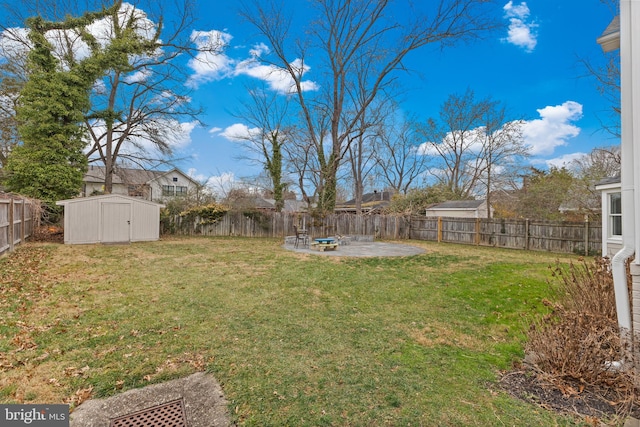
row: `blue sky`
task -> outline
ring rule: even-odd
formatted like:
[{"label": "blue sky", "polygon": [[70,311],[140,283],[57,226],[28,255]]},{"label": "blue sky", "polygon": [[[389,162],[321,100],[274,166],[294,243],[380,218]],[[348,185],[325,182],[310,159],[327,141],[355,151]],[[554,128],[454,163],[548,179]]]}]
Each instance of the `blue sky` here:
[{"label": "blue sky", "polygon": [[[442,104],[450,94],[462,94],[468,89],[474,90],[477,100],[488,96],[505,104],[512,119],[526,119],[525,141],[532,149],[531,163],[536,166],[562,165],[581,153],[587,153],[595,147],[620,143],[601,129],[601,118],[606,116],[610,106],[598,92],[593,78],[589,78],[580,60],[587,59],[595,64],[603,63],[605,58],[596,40],[612,19],[612,11],[598,0],[532,0],[527,2],[498,0],[495,5],[495,17],[505,26],[480,40],[440,50],[434,47],[427,47],[410,55],[405,64],[414,72],[401,77],[405,91],[401,107],[405,113],[423,119],[437,117]],[[257,174],[261,168],[240,158],[247,155],[232,135],[244,129],[245,124],[235,116],[241,101],[247,97],[245,83],[266,81],[275,87],[278,83],[265,69],[247,61],[253,49],[267,49],[266,42],[253,28],[238,16],[238,1],[216,2],[200,0],[198,4],[198,20],[192,34],[205,41],[219,36],[226,44],[220,55],[204,57],[185,64],[192,76],[184,83],[193,89],[193,101],[205,107],[204,127],[185,124],[185,136],[176,146],[177,167],[199,179],[227,183]],[[299,20],[308,17],[305,0],[283,0]],[[310,90],[314,87],[314,67],[320,67],[320,61],[308,56],[305,63],[311,67],[306,74]],[[305,29],[302,23],[297,28],[300,32]]]},{"label": "blue sky", "polygon": [[[589,152],[594,147],[612,145],[620,142],[601,130],[600,117],[605,117],[609,105],[596,89],[594,80],[589,77],[579,59],[587,59],[598,65],[605,59],[596,40],[611,20],[612,12],[598,0],[533,0],[528,2],[500,2],[495,12],[505,25],[503,29],[473,43],[451,47],[442,51],[432,48],[413,53],[407,63],[416,72],[403,78],[406,91],[402,105],[403,110],[420,118],[437,117],[441,105],[451,93],[463,94],[468,88],[473,90],[478,98],[489,96],[504,103],[515,119],[521,118],[528,121],[524,141],[531,146],[533,164],[539,167],[570,161],[576,154]],[[232,114],[246,91],[243,85],[245,79],[258,79],[238,70],[238,66],[249,57],[249,50],[266,41],[239,19],[233,2],[224,6],[201,2],[201,18],[197,30],[207,32],[214,30],[223,33],[228,43],[222,55],[215,59],[218,68],[192,76],[197,83],[194,99],[206,106],[205,127],[192,130],[190,141],[179,153],[185,158],[178,166],[200,178],[221,177],[238,179],[256,173],[256,166],[240,159],[242,148],[226,136],[243,123]],[[313,82],[313,58],[306,58],[311,68],[306,76]],[[304,2],[287,2],[299,8],[304,7]]]}]

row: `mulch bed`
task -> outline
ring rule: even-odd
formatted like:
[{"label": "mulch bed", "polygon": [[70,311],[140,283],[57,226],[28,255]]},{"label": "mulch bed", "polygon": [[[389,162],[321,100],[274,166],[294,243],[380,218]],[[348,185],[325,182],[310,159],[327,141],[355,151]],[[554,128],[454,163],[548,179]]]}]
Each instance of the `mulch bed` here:
[{"label": "mulch bed", "polygon": [[520,370],[503,373],[500,382],[501,387],[507,392],[516,397],[528,402],[537,404],[545,409],[567,414],[579,416],[593,422],[597,421],[610,420],[617,417],[625,418],[629,416],[640,419],[640,408],[637,404],[631,405],[630,399],[625,399],[613,390],[597,389],[578,384],[572,387],[567,385],[564,393],[555,385],[542,382],[532,371]]}]

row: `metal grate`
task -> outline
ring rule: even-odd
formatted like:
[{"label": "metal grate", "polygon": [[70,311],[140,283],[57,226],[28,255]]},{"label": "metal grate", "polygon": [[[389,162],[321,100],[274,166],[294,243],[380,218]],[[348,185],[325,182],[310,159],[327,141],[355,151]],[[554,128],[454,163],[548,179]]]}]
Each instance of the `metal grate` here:
[{"label": "metal grate", "polygon": [[187,427],[183,401],[180,399],[149,408],[135,413],[112,419],[109,427]]}]

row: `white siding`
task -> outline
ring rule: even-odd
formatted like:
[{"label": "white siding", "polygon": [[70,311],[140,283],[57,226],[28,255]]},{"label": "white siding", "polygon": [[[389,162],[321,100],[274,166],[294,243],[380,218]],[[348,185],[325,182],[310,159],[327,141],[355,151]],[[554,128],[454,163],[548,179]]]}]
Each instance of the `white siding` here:
[{"label": "white siding", "polygon": [[136,225],[132,228],[131,241],[143,241],[158,240],[159,238],[160,220],[159,209],[156,204],[155,206],[147,203],[138,203],[133,205],[131,222]]},{"label": "white siding", "polygon": [[64,219],[64,240],[65,244],[72,243],[76,243],[81,244],[99,242],[99,232],[100,228],[99,223],[99,212],[98,214],[99,204],[89,198],[87,203],[70,203],[65,206]]},{"label": "white siding", "polygon": [[167,196],[163,195],[163,186],[168,186],[173,187],[174,191],[178,187],[182,187],[187,189],[187,193],[196,189],[196,185],[193,180],[176,170],[169,172],[162,176],[149,182],[151,189],[151,199],[155,201],[165,200],[174,196]]},{"label": "white siding", "polygon": [[609,197],[611,193],[621,193],[621,183],[615,183],[595,187],[596,189],[601,191],[601,196],[602,236],[602,256],[607,256],[611,258],[619,251],[623,248],[622,236],[611,236],[609,217]]},{"label": "white siding", "polygon": [[447,210],[449,209],[426,209],[426,216],[446,217],[469,218],[474,218],[478,217],[478,213],[476,209],[471,210],[455,209]]}]

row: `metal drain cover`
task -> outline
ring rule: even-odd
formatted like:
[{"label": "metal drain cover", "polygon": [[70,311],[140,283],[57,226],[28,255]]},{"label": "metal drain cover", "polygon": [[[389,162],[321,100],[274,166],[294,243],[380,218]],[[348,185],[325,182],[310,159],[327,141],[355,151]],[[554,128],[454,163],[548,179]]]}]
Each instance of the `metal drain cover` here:
[{"label": "metal drain cover", "polygon": [[180,399],[149,408],[138,412],[112,419],[109,427],[187,427],[183,400]]}]

